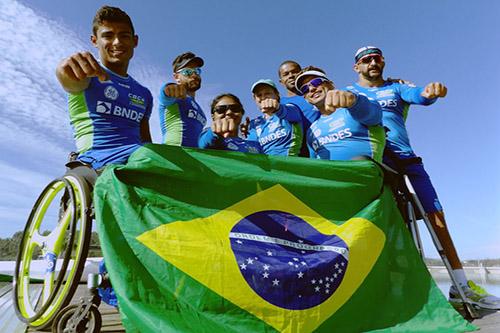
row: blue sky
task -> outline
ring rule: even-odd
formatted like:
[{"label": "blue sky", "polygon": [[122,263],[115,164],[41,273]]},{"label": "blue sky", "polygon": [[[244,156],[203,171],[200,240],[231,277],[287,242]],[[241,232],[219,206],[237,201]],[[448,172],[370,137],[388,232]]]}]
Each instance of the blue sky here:
[{"label": "blue sky", "polygon": [[[129,13],[139,36],[139,44],[128,72],[149,88],[156,97],[163,82],[171,79],[171,62],[176,55],[189,49],[205,59],[202,87],[196,98],[207,111],[212,98],[220,92],[233,92],[241,98],[249,115],[256,116],[258,112],[251,98],[250,85],[259,78],[271,78],[277,82],[277,68],[284,59],[293,59],[304,65],[323,67],[340,88],[357,80],[352,67],[354,50],[367,44],[382,47],[386,60],[385,75],[411,80],[419,86],[438,80],[448,85],[448,96],[429,107],[411,107],[407,123],[414,150],[423,158],[445,209],[449,227],[462,259],[500,258],[500,158],[497,152],[500,142],[497,127],[500,122],[498,102],[500,70],[496,60],[500,52],[500,23],[497,18],[500,2],[494,1],[459,2],[450,0],[409,2],[397,1],[166,1],[23,1],[5,0],[0,3],[0,132],[3,138],[0,143],[0,237],[7,237],[22,229],[31,206],[46,182],[63,173],[67,153],[74,149],[66,108],[66,96],[57,83],[53,70],[61,59],[79,50],[92,50],[89,40],[92,17],[102,4],[117,5]],[[161,139],[156,109],[150,123],[154,141]],[[427,255],[437,257],[426,238]]]}]

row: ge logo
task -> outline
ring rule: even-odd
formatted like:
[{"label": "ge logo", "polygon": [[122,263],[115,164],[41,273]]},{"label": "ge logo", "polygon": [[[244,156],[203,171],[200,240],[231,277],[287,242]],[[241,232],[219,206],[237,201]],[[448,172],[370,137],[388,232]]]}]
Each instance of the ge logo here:
[{"label": "ge logo", "polygon": [[117,90],[117,89],[112,86],[107,86],[104,91],[104,93],[105,97],[112,100],[116,100],[118,98],[119,94]]}]

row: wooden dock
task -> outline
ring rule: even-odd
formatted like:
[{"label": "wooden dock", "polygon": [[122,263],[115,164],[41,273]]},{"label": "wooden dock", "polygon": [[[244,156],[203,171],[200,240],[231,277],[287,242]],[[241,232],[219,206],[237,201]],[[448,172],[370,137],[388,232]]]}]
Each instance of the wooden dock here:
[{"label": "wooden dock", "polygon": [[[28,328],[19,321],[14,312],[12,305],[12,296],[10,291],[7,293],[4,286],[4,291],[0,296],[0,308],[2,309],[2,313],[0,313],[0,332],[30,332],[45,333],[48,331],[39,331]],[[104,303],[100,303],[99,310],[102,316],[102,327],[101,332],[125,332],[125,330],[121,323],[120,315],[117,309]],[[500,333],[500,311],[487,311],[485,310],[478,313],[482,317],[471,322],[480,329],[479,333]],[[73,299],[74,303],[87,292],[87,288],[85,284],[80,284]],[[9,327],[8,331],[1,329]],[[16,326],[15,330],[11,329]]]}]

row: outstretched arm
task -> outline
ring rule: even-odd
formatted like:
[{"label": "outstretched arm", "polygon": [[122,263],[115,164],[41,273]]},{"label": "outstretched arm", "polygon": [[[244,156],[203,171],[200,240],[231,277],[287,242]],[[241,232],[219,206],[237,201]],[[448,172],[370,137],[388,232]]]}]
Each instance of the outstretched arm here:
[{"label": "outstretched arm", "polygon": [[441,97],[445,97],[447,93],[447,89],[445,85],[441,83],[437,82],[432,82],[423,87],[416,87],[412,85],[400,85],[400,95],[403,100],[408,103],[413,104],[425,105],[429,105],[435,102],[437,98]]},{"label": "outstretched arm", "polygon": [[86,89],[89,85],[91,77],[97,77],[102,81],[108,80],[108,75],[90,52],[80,52],[74,54],[60,62],[56,70],[56,75],[60,83],[64,90],[70,93],[78,93]]}]

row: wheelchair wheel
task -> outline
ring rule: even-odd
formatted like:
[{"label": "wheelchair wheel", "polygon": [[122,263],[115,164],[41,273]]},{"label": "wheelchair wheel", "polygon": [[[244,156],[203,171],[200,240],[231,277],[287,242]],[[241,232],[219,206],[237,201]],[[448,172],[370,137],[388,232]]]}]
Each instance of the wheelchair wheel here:
[{"label": "wheelchair wheel", "polygon": [[[73,296],[81,277],[88,251],[91,229],[91,216],[90,212],[91,194],[88,184],[81,176],[69,172],[60,179],[56,179],[45,188],[37,200],[33,208],[26,224],[17,257],[14,276],[14,306],[19,319],[33,327],[42,329],[49,326],[59,310],[68,304]],[[48,219],[50,225],[56,225],[50,232],[44,232],[42,225],[46,225]],[[33,260],[37,255],[43,257],[45,261]],[[57,214],[48,213],[57,211]]]},{"label": "wheelchair wheel", "polygon": [[76,303],[68,306],[61,310],[54,320],[52,327],[52,333],[81,333],[85,332],[92,333],[99,333],[102,325],[102,317],[96,305],[92,304],[87,313],[83,313],[84,308],[80,308]]}]

